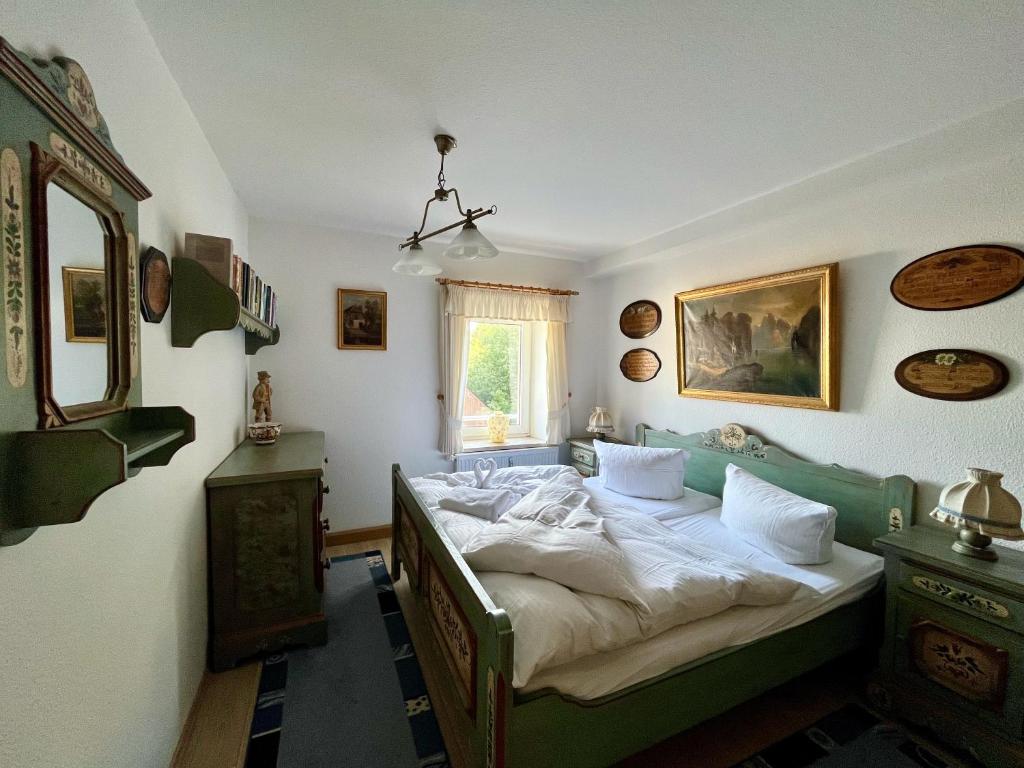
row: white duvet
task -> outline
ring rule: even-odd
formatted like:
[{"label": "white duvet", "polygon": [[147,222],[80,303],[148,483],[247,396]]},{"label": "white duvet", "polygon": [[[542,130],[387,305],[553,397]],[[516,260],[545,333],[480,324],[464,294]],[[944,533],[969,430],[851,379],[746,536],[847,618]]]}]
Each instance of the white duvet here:
[{"label": "white duvet", "polygon": [[544,466],[501,469],[491,478],[491,488],[510,488],[528,495],[495,523],[435,509],[449,487],[474,483],[472,472],[412,479],[413,485],[465,557],[496,604],[508,611],[514,630],[514,687],[524,687],[538,670],[640,642],[672,628],[713,615],[737,605],[764,606],[785,603],[812,589],[783,575],[756,568],[748,562],[720,554],[684,536],[675,535],[661,523],[625,506],[611,504],[586,492],[578,473],[569,468]]}]

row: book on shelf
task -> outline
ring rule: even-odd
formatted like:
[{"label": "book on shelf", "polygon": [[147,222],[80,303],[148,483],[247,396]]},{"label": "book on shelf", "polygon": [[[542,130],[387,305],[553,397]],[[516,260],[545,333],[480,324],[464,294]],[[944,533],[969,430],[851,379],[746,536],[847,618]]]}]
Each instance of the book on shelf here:
[{"label": "book on shelf", "polygon": [[232,245],[231,239],[193,233],[186,233],[183,255],[202,264],[212,276],[226,286],[231,287]]},{"label": "book on shelf", "polygon": [[239,256],[236,255],[232,256],[231,277],[231,288],[239,298],[241,300],[242,290],[241,292],[242,266],[242,262]]}]

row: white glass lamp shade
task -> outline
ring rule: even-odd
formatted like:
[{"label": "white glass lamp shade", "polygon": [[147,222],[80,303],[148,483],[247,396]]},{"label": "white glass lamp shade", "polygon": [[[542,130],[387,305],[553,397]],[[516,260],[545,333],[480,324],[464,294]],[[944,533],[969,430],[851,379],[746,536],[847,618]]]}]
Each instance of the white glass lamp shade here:
[{"label": "white glass lamp shade", "polygon": [[1021,503],[1001,485],[1002,473],[971,467],[968,471],[969,479],[948,486],[941,492],[938,506],[929,514],[932,518],[959,529],[969,529],[989,537],[1005,539],[1024,539],[1024,531],[1021,527],[1022,511]]},{"label": "white glass lamp shade", "polygon": [[470,221],[465,224],[460,232],[445,250],[444,255],[450,259],[465,261],[494,258],[498,255],[499,251],[487,238],[482,235],[474,223]]},{"label": "white glass lamp shade", "polygon": [[606,407],[594,407],[590,415],[586,429],[589,432],[603,435],[614,432],[612,419]]},{"label": "white glass lamp shade", "polygon": [[416,276],[433,276],[441,273],[442,269],[439,263],[425,252],[422,246],[417,242],[411,245],[401,258],[393,267],[393,271],[400,274]]}]

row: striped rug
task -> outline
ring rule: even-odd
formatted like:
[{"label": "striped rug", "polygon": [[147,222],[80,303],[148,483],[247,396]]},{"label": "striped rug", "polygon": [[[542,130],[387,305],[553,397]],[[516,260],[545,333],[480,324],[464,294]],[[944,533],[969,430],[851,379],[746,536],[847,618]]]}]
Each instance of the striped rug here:
[{"label": "striped rug", "polygon": [[[249,768],[331,765],[385,766],[392,768],[449,768],[448,758],[409,633],[381,553],[376,551],[331,559],[334,566],[325,573],[325,610],[328,620],[328,644],[318,648],[290,650],[264,659],[245,765]],[[382,659],[389,658],[385,665],[394,679],[381,680]],[[359,611],[374,594],[376,611]]]}]

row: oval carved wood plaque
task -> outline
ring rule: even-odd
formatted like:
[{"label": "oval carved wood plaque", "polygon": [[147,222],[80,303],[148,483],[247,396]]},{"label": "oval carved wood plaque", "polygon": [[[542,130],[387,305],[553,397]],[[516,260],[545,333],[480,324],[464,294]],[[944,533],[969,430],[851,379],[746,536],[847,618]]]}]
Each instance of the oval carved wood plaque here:
[{"label": "oval carved wood plaque", "polygon": [[964,309],[986,304],[1011,294],[1024,284],[1024,252],[1009,247],[996,245],[973,245],[944,250],[923,257],[903,267],[892,280],[890,290],[895,299],[908,307],[930,311]]},{"label": "oval carved wood plaque", "polygon": [[656,353],[649,349],[643,348],[628,350],[620,360],[620,370],[625,378],[635,382],[644,382],[649,381],[656,377],[660,371],[662,365],[660,359]]},{"label": "oval carved wood plaque", "polygon": [[1005,387],[1009,379],[1008,370],[1002,362],[984,353],[961,349],[934,349],[914,354],[899,363],[895,371],[896,380],[904,389],[921,396],[936,399],[956,401],[978,400],[993,395]]},{"label": "oval carved wood plaque", "polygon": [[619,325],[620,330],[627,338],[638,339],[648,337],[659,329],[662,319],[660,307],[655,303],[648,300],[639,300],[627,305],[620,314]]}]

